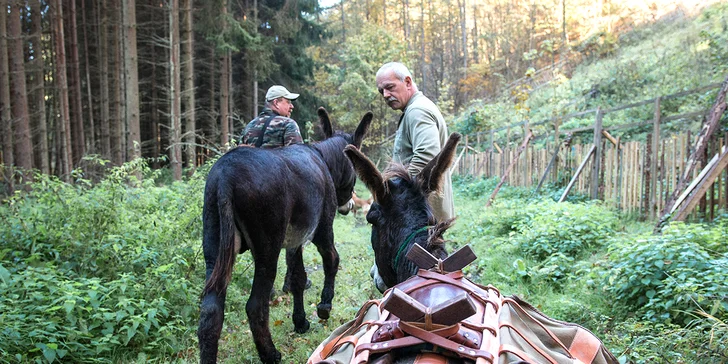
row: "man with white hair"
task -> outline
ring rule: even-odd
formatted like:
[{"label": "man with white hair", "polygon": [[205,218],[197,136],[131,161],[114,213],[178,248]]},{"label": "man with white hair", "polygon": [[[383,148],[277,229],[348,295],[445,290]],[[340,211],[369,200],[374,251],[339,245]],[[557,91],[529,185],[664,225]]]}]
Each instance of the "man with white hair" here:
[{"label": "man with white hair", "polygon": [[[448,137],[447,127],[439,108],[419,90],[406,66],[398,62],[391,62],[383,65],[376,74],[376,82],[379,93],[383,96],[388,106],[395,110],[403,111],[398,126],[394,142],[393,155],[394,161],[408,166],[408,171],[411,176],[417,175],[440,151],[445,144]],[[434,193],[429,199],[435,217],[440,221],[454,217],[454,211],[451,175],[448,170],[444,178],[441,194]]]},{"label": "man with white hair", "polygon": [[[397,62],[389,62],[380,67],[376,75],[376,82],[378,90],[389,107],[403,112],[399,121],[394,142],[393,155],[393,161],[408,166],[408,173],[412,176],[417,175],[441,150],[444,146],[448,137],[447,127],[439,108],[419,90],[409,70],[404,64]],[[454,218],[454,209],[451,176],[449,170],[444,174],[441,193],[432,193],[428,199],[436,219],[440,221]],[[387,288],[379,275],[376,264],[369,270],[377,288],[383,293]]]}]

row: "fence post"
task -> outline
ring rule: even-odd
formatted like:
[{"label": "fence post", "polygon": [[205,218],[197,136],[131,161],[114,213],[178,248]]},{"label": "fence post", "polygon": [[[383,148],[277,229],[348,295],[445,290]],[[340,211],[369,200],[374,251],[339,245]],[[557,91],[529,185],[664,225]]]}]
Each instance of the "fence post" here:
[{"label": "fence post", "polygon": [[554,127],[554,145],[556,152],[555,159],[553,160],[552,179],[552,183],[557,183],[558,179],[558,166],[559,162],[558,153],[560,146],[560,132],[559,130],[561,122],[561,116],[555,120]]},{"label": "fence post", "polygon": [[651,177],[650,182],[648,214],[651,220],[655,218],[656,212],[656,193],[658,172],[657,174],[659,156],[660,134],[661,98],[658,96],[655,100],[652,139],[651,143],[652,147],[652,154],[650,157],[650,173]]},{"label": "fence post", "polygon": [[491,129],[490,132],[490,141],[489,166],[488,177],[492,177],[494,173],[494,168],[493,166],[494,162],[494,158],[493,158],[495,150],[494,147],[495,140],[494,139],[494,133],[495,133],[493,129]]},{"label": "fence post", "polygon": [[602,120],[604,114],[600,107],[597,108],[594,130],[594,137],[595,153],[592,165],[591,178],[591,199],[599,199],[599,179],[601,166],[602,146]]}]

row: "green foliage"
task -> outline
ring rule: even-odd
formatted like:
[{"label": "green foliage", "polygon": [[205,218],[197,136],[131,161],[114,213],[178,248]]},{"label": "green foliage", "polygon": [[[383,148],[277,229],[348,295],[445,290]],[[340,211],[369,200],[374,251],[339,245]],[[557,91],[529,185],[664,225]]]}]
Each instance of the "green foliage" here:
[{"label": "green foliage", "polygon": [[524,213],[525,217],[521,219],[515,224],[515,228],[520,234],[515,237],[523,252],[542,260],[555,260],[555,265],[561,265],[568,262],[566,257],[576,257],[588,250],[602,246],[614,232],[617,224],[617,215],[599,203],[561,203],[545,200],[530,208]]},{"label": "green foliage", "polygon": [[717,74],[721,74],[728,70],[728,4],[724,3],[720,3],[714,7],[706,10],[701,16],[701,20],[705,25],[705,29],[700,31],[700,36],[707,44],[709,48],[713,72]]},{"label": "green foliage", "polygon": [[693,312],[700,307],[720,318],[728,317],[728,255],[726,251],[725,242],[728,235],[725,218],[714,226],[677,224],[669,226],[661,236],[643,236],[637,239],[627,239],[616,244],[610,248],[610,260],[613,265],[606,273],[604,279],[605,289],[646,319],[682,323],[688,323],[694,319]]},{"label": "green foliage", "polygon": [[376,88],[375,75],[380,66],[387,62],[396,61],[408,64],[408,57],[404,41],[394,36],[385,29],[373,24],[363,28],[356,34],[347,36],[347,42],[341,45],[333,44],[312,48],[308,51],[320,66],[314,73],[316,94],[328,105],[328,109],[335,117],[336,127],[340,129],[355,128],[364,113],[372,110],[375,115],[368,136],[364,141],[365,146],[381,142],[372,136],[381,135],[387,121],[392,119],[396,113],[385,106]]},{"label": "green foliage", "polygon": [[716,330],[709,336],[710,328],[702,324],[689,328],[684,328],[670,323],[658,323],[631,318],[620,322],[616,322],[610,334],[603,338],[606,345],[612,348],[621,363],[645,364],[650,363],[715,363],[724,362],[728,351],[728,331],[725,326]]},{"label": "green foliage", "polygon": [[0,253],[0,357],[18,357],[21,361],[59,361],[90,362],[109,357],[133,357],[142,352],[153,352],[156,357],[169,356],[192,345],[189,334],[196,320],[198,290],[203,282],[190,279],[199,258],[201,196],[204,177],[198,173],[187,182],[161,187],[155,186],[154,177],[158,174],[150,171],[142,159],[109,170],[106,178],[96,185],[79,178],[74,185],[65,184],[54,177],[37,175],[29,193],[19,191],[0,207],[0,219],[5,227],[0,230],[0,240],[6,242]]}]

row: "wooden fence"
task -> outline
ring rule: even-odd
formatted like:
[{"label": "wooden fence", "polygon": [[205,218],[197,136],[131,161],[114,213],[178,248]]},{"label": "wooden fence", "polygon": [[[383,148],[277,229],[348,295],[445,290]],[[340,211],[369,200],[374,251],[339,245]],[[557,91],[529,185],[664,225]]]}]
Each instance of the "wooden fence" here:
[{"label": "wooden fence", "polygon": [[[683,119],[701,120],[706,111],[700,111],[666,117],[661,116],[660,101],[675,95],[670,95],[607,110],[597,109],[594,125],[589,127],[559,132],[557,128],[553,135],[540,135],[553,140],[543,146],[529,146],[520,156],[505,182],[513,186],[536,187],[542,181],[559,186],[566,186],[584,160],[591,155],[595,143],[567,145],[559,140],[559,134],[587,132],[594,132],[599,165],[595,169],[593,157],[586,165],[586,173],[580,173],[570,192],[598,198],[625,212],[636,213],[654,220],[675,188],[698,136],[688,131],[661,135],[660,125],[668,121]],[[490,177],[501,177],[517,155],[517,147],[501,148],[492,136],[492,132],[466,136],[454,169],[456,174]],[[718,212],[728,210],[728,170],[724,170],[701,201],[697,213],[712,220]],[[626,126],[622,125],[608,129],[601,130],[602,117],[608,112],[649,104],[654,103],[655,119]],[[711,138],[703,158],[693,172],[693,178],[697,177],[707,162],[728,143],[728,132],[719,132]],[[624,142],[609,133],[621,128],[652,125],[652,133],[648,134],[646,140]],[[717,84],[690,91],[679,93],[683,95],[721,86]],[[487,142],[481,140],[482,134],[491,135]],[[555,145],[558,145],[558,158],[554,159]]]}]

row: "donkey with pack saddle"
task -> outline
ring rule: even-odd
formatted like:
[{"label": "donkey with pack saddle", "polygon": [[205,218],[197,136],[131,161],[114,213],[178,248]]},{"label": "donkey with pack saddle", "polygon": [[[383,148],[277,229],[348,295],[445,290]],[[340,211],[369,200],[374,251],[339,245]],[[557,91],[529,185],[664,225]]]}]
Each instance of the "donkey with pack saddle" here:
[{"label": "donkey with pack saddle", "polygon": [[375,200],[366,218],[372,226],[371,242],[380,276],[389,287],[382,300],[371,300],[364,304],[355,319],[339,327],[315,351],[308,360],[308,364],[391,363],[479,363],[593,363],[616,364],[617,360],[591,332],[581,326],[549,318],[516,296],[505,297],[494,287],[477,284],[464,277],[461,269],[476,258],[468,245],[449,256],[445,250],[443,234],[455,220],[436,221],[427,202],[427,195],[438,192],[443,174],[450,168],[460,135],[452,134],[440,153],[413,179],[403,166],[391,165],[383,176],[369,159],[352,146],[347,147],[345,152],[352,161],[359,177],[373,194]]},{"label": "donkey with pack saddle", "polygon": [[260,359],[265,363],[280,363],[281,355],[273,343],[269,328],[269,297],[276,275],[278,259],[281,249],[288,249],[286,258],[291,275],[291,289],[294,304],[292,318],[295,332],[304,333],[310,328],[304,309],[303,293],[305,284],[305,272],[302,257],[302,245],[310,239],[321,254],[325,279],[317,312],[319,318],[329,318],[334,291],[335,278],[339,264],[339,256],[334,246],[333,223],[336,211],[346,214],[350,208],[349,202],[356,180],[356,175],[350,161],[342,152],[347,145],[360,146],[372,119],[372,114],[368,113],[362,118],[354,134],[334,132],[326,110],[319,108],[318,113],[326,139],[312,145],[295,145],[274,149],[238,147],[223,155],[213,166],[208,175],[204,195],[203,218],[203,248],[206,267],[206,282],[202,295],[200,318],[198,333],[201,363],[213,363],[217,361],[218,345],[223,323],[226,294],[236,256],[250,249],[254,263],[254,278],[246,309],[252,334]]}]

